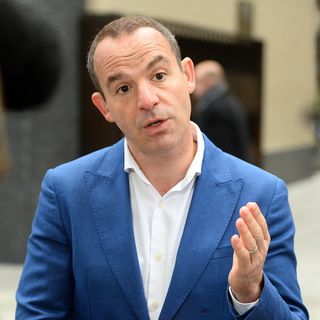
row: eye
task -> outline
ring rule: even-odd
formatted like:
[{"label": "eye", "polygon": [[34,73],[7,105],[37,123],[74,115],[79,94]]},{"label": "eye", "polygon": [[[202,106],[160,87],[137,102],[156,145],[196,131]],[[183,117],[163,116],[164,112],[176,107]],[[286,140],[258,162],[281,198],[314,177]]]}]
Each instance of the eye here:
[{"label": "eye", "polygon": [[121,87],[117,89],[117,93],[124,94],[128,93],[129,89],[130,88],[126,85],[125,85],[121,86]]},{"label": "eye", "polygon": [[158,73],[154,76],[154,78],[155,80],[160,81],[164,79],[166,75],[166,73],[164,72],[160,72]]}]

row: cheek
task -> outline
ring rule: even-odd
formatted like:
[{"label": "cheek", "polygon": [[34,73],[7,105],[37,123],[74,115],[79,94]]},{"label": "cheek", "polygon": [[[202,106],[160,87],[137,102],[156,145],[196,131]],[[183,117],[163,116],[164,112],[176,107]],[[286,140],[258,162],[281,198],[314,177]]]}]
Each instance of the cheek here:
[{"label": "cheek", "polygon": [[109,111],[112,117],[116,123],[124,123],[131,119],[132,119],[134,110],[132,103],[132,102],[127,99],[121,99],[121,101],[117,101],[115,98],[114,100],[110,102],[110,106]]},{"label": "cheek", "polygon": [[130,132],[132,131],[135,126],[136,117],[135,116],[133,113],[129,113],[128,111],[120,111],[122,112],[117,112],[115,116],[114,115],[114,120],[116,124],[122,132],[122,133],[126,135]]},{"label": "cheek", "polygon": [[181,114],[182,114],[189,118],[191,114],[191,104],[190,95],[185,90],[185,88],[182,88],[180,92],[185,92],[185,94],[180,94],[179,97],[178,103],[180,107],[180,110]]},{"label": "cheek", "polygon": [[172,84],[171,88],[168,88],[167,92],[164,95],[167,101],[171,102],[175,101],[177,104],[188,107],[191,106],[190,97],[190,89],[187,84],[182,78],[178,83]]}]

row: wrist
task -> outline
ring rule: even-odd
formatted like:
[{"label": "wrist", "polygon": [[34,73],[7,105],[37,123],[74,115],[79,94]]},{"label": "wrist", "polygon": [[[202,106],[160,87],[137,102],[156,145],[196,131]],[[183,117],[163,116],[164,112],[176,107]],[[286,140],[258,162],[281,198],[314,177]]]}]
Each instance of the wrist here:
[{"label": "wrist", "polygon": [[264,285],[264,277],[262,272],[261,275],[258,279],[251,279],[251,281],[247,280],[248,281],[240,281],[233,283],[229,283],[232,293],[239,303],[250,303],[255,301],[259,299]]},{"label": "wrist", "polygon": [[234,298],[240,303],[252,303],[256,301],[260,298],[261,291],[259,288],[258,290],[252,288],[248,290],[243,290],[239,291],[235,290],[230,286],[230,289]]}]

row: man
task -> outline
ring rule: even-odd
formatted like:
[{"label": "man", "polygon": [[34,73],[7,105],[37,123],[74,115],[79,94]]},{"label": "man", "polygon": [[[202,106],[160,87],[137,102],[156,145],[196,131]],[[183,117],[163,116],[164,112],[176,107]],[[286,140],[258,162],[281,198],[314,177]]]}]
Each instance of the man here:
[{"label": "man", "polygon": [[302,303],[296,276],[296,264],[293,249],[294,228],[284,184],[276,177],[224,153],[210,142],[189,119],[191,111],[190,95],[195,87],[193,62],[188,58],[181,60],[178,46],[172,34],[159,23],[145,17],[129,17],[116,20],[103,28],[93,42],[88,57],[88,69],[98,90],[92,96],[92,101],[108,122],[116,122],[126,138],[114,145],[49,171],[44,179],[38,207],[28,245],[28,252],[17,294],[16,319],[222,319],[307,319],[307,312]]},{"label": "man", "polygon": [[223,150],[244,160],[249,160],[249,140],[246,116],[244,106],[230,92],[226,79],[224,70],[219,62],[212,60],[206,60],[197,64],[195,68],[196,86],[192,96],[195,103],[193,118],[200,128],[214,144]]}]

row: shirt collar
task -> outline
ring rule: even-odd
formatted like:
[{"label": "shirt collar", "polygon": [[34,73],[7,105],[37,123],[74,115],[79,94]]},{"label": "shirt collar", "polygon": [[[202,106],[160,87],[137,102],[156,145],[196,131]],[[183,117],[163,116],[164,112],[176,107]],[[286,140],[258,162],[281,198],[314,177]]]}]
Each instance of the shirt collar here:
[{"label": "shirt collar", "polygon": [[[193,122],[191,122],[193,129],[193,138],[197,145],[197,151],[195,156],[189,168],[185,177],[181,182],[182,183],[181,187],[183,188],[186,185],[196,176],[201,175],[202,164],[204,152],[204,140],[200,128]],[[126,138],[124,140],[124,170],[129,173],[131,171],[135,171],[146,183],[150,184],[150,183],[145,176],[134,159],[129,149]]]}]

